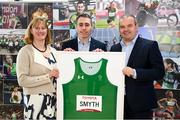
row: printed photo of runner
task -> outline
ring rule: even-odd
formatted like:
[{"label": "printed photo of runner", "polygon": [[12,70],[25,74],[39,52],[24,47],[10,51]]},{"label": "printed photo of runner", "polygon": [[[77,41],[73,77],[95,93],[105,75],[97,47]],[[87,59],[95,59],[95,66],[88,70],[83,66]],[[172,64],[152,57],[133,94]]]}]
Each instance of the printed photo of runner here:
[{"label": "printed photo of runner", "polygon": [[124,2],[126,1],[122,0],[98,0],[96,4],[96,28],[114,28],[118,27],[118,22],[119,16],[120,18],[123,14],[124,15],[125,8],[125,4]]}]

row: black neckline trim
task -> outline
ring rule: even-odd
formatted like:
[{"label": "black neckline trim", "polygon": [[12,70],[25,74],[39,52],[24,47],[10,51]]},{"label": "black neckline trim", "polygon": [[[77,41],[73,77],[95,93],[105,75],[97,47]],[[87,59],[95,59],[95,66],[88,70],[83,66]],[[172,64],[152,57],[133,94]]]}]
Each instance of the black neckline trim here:
[{"label": "black neckline trim", "polygon": [[47,46],[45,46],[45,50],[42,50],[38,49],[32,42],[32,46],[37,50],[40,52],[42,52],[42,53],[46,51],[47,50]]}]

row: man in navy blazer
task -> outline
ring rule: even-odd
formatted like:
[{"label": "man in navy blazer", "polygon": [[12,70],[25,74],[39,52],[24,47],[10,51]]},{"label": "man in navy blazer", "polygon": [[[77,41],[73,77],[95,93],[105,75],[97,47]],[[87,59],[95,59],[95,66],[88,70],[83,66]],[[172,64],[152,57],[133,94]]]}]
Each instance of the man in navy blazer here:
[{"label": "man in navy blazer", "polygon": [[148,40],[140,37],[138,34],[138,27],[137,22],[134,16],[132,15],[124,15],[120,20],[119,30],[121,35],[122,39],[119,44],[114,45],[112,46],[110,51],[123,52],[125,52],[126,56],[126,66],[122,71],[125,76],[125,91],[124,112],[124,118],[127,119],[152,119],[152,109],[157,107],[157,102],[154,88],[153,83],[154,80],[158,80],[163,78],[165,71],[164,73],[164,69],[163,60],[160,51],[158,47],[158,43],[155,41]]},{"label": "man in navy blazer", "polygon": [[[94,39],[95,38],[91,38],[89,51],[94,51],[92,50],[100,49],[104,51],[106,51],[106,45],[103,43],[99,41]],[[67,48],[71,48],[75,51],[79,51],[78,48],[78,38],[75,38],[71,40],[64,43],[63,42],[62,48],[63,50]]]},{"label": "man in navy blazer", "polygon": [[92,20],[90,16],[87,14],[83,13],[78,16],[76,20],[77,22],[76,31],[77,29],[77,38],[71,40],[63,43],[62,48],[62,50],[67,51],[98,51],[96,52],[106,51],[107,49],[105,44],[92,38],[91,37],[92,30],[93,28],[92,24]]}]

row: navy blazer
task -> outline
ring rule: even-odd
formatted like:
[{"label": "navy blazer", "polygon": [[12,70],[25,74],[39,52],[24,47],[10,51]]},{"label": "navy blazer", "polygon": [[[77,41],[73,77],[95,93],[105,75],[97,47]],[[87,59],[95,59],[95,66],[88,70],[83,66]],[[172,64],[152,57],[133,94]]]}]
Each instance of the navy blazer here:
[{"label": "navy blazer", "polygon": [[[92,51],[98,48],[104,50],[102,51],[107,51],[106,45],[103,43],[99,41],[92,38],[91,38],[89,51]],[[71,48],[75,50],[76,51],[78,51],[78,39],[76,38],[69,41],[65,42],[64,42],[62,46],[62,50],[64,50],[66,48]]]},{"label": "navy blazer", "polygon": [[[158,80],[162,79],[165,73],[164,68],[163,60],[160,51],[158,47],[158,43],[155,41],[148,40],[140,37],[138,37],[133,48],[128,61],[127,66],[128,66],[135,69],[137,74],[137,79],[134,79],[130,77],[126,76],[125,77],[126,96],[126,100],[125,100],[129,105],[131,110],[135,112],[145,111],[153,108],[157,107],[157,102],[154,88],[153,83],[154,80]],[[117,51],[122,51],[122,48],[120,44],[121,43],[112,46],[110,51],[114,51],[119,52]]]}]

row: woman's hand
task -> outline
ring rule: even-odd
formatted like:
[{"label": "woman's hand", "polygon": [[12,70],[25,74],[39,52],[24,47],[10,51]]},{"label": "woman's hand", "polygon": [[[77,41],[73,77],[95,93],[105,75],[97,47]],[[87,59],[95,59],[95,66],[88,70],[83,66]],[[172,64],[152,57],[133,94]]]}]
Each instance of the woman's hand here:
[{"label": "woman's hand", "polygon": [[49,73],[49,76],[52,77],[58,78],[59,76],[59,70],[55,68],[56,69],[52,69]]}]

